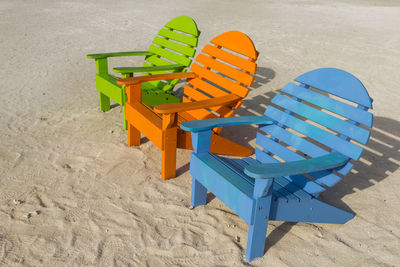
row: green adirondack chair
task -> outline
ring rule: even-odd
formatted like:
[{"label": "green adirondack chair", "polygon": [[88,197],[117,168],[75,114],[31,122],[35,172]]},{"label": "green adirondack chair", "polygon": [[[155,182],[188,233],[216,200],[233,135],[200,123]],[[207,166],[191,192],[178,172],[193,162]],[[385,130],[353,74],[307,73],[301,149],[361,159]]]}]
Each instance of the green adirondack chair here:
[{"label": "green adirondack chair", "polygon": [[[96,87],[99,92],[100,109],[107,112],[110,108],[110,98],[123,107],[124,111],[124,128],[127,129],[127,123],[125,119],[125,103],[127,99],[124,85],[118,85],[116,81],[119,77],[114,76],[108,72],[108,58],[112,57],[133,56],[145,56],[145,61],[142,67],[122,67],[114,68],[113,71],[121,74],[122,78],[133,77],[134,73],[142,73],[142,75],[162,74],[172,72],[185,72],[187,67],[191,64],[192,59],[195,54],[200,33],[194,20],[186,16],[179,16],[170,21],[160,30],[147,51],[119,52],[92,54],[87,55],[87,58],[95,59],[97,71],[96,78]],[[160,104],[181,102],[181,99],[173,95],[172,91],[174,87],[181,79],[172,79],[165,81],[151,81],[142,84],[141,102],[148,106],[152,107]]]}]

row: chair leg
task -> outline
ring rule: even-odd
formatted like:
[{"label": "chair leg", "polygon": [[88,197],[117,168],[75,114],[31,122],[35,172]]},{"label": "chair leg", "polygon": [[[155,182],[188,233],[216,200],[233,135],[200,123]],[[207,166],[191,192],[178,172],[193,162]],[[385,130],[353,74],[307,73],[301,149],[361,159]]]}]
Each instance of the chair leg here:
[{"label": "chair leg", "polygon": [[128,146],[139,146],[140,144],[140,138],[141,136],[139,131],[134,127],[130,124],[128,124]]},{"label": "chair leg", "polygon": [[177,130],[174,126],[174,128],[169,128],[165,130],[164,131],[164,147],[162,150],[162,163],[161,176],[163,180],[166,180],[170,178],[175,178],[176,176],[176,161],[177,139]]},{"label": "chair leg", "polygon": [[191,202],[191,206],[194,208],[200,205],[205,205],[206,203],[207,193],[207,189],[199,182],[193,177],[192,180],[192,185]]},{"label": "chair leg", "polygon": [[249,225],[249,229],[248,236],[246,252],[246,258],[249,262],[256,258],[261,257],[264,255],[265,242],[266,238],[267,229],[269,218],[269,213],[271,205],[271,195],[269,195],[264,197],[257,199],[255,203],[255,211],[253,217],[253,224]]},{"label": "chair leg", "polygon": [[99,92],[99,100],[100,110],[104,112],[110,110],[110,98],[103,94],[104,93]]},{"label": "chair leg", "polygon": [[124,125],[124,129],[127,130],[128,128],[128,121],[126,119],[126,115],[125,111],[126,113],[125,106],[127,105],[123,105],[123,115]]}]

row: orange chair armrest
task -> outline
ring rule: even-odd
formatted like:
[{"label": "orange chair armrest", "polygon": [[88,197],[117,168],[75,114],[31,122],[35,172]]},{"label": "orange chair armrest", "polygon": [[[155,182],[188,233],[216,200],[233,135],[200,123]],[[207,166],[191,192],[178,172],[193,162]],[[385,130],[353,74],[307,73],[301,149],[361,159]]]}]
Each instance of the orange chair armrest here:
[{"label": "orange chair armrest", "polygon": [[137,84],[150,81],[166,80],[173,79],[188,79],[197,77],[196,73],[190,72],[182,72],[180,73],[172,73],[162,74],[143,76],[126,78],[117,80],[117,83],[121,85],[126,85]]},{"label": "orange chair armrest", "polygon": [[230,94],[225,96],[204,100],[194,102],[178,103],[163,104],[154,107],[154,111],[161,114],[174,113],[184,111],[194,110],[199,109],[212,107],[217,106],[226,106],[234,104],[243,98],[234,94]]}]

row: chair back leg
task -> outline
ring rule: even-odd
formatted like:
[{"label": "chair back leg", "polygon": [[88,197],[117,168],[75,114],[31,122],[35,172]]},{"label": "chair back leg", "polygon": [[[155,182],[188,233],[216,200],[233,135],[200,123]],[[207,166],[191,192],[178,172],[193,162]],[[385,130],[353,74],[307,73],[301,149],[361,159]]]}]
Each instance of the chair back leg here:
[{"label": "chair back leg", "polygon": [[191,206],[194,208],[200,205],[205,205],[206,203],[207,193],[207,189],[199,182],[194,178],[196,177],[192,177],[192,185],[191,202]]},{"label": "chair back leg", "polygon": [[99,92],[99,102],[100,110],[104,112],[110,110],[110,98],[103,94],[104,93]]}]

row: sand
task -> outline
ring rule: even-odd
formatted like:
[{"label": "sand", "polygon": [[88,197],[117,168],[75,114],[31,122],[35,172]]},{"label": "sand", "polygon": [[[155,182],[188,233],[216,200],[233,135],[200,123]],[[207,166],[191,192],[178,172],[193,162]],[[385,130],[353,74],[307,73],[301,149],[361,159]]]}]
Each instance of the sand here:
[{"label": "sand", "polygon": [[[400,3],[396,1],[238,1],[60,1],[0,1],[0,96],[0,266],[286,266],[400,266],[400,90]],[[371,140],[361,160],[344,180],[321,195],[321,200],[357,214],[354,219],[343,225],[270,222],[267,235],[267,253],[261,258],[247,264],[244,257],[248,226],[219,200],[209,195],[209,205],[190,210],[191,177],[189,173],[189,151],[178,151],[178,178],[167,181],[160,180],[160,151],[149,141],[135,148],[126,146],[127,133],[122,128],[122,109],[118,106],[105,113],[99,111],[94,79],[95,61],[84,58],[87,53],[118,51],[145,50],[162,24],[178,15],[193,16],[202,32],[199,47],[203,47],[212,37],[229,30],[239,30],[249,34],[260,52],[257,82],[238,115],[261,115],[274,92],[298,75],[318,67],[338,67],[353,73],[364,83],[374,101],[375,120]],[[255,131],[248,127],[224,129],[223,135],[242,142],[253,144]],[[141,63],[140,59],[111,59],[111,66],[129,66]]]}]

